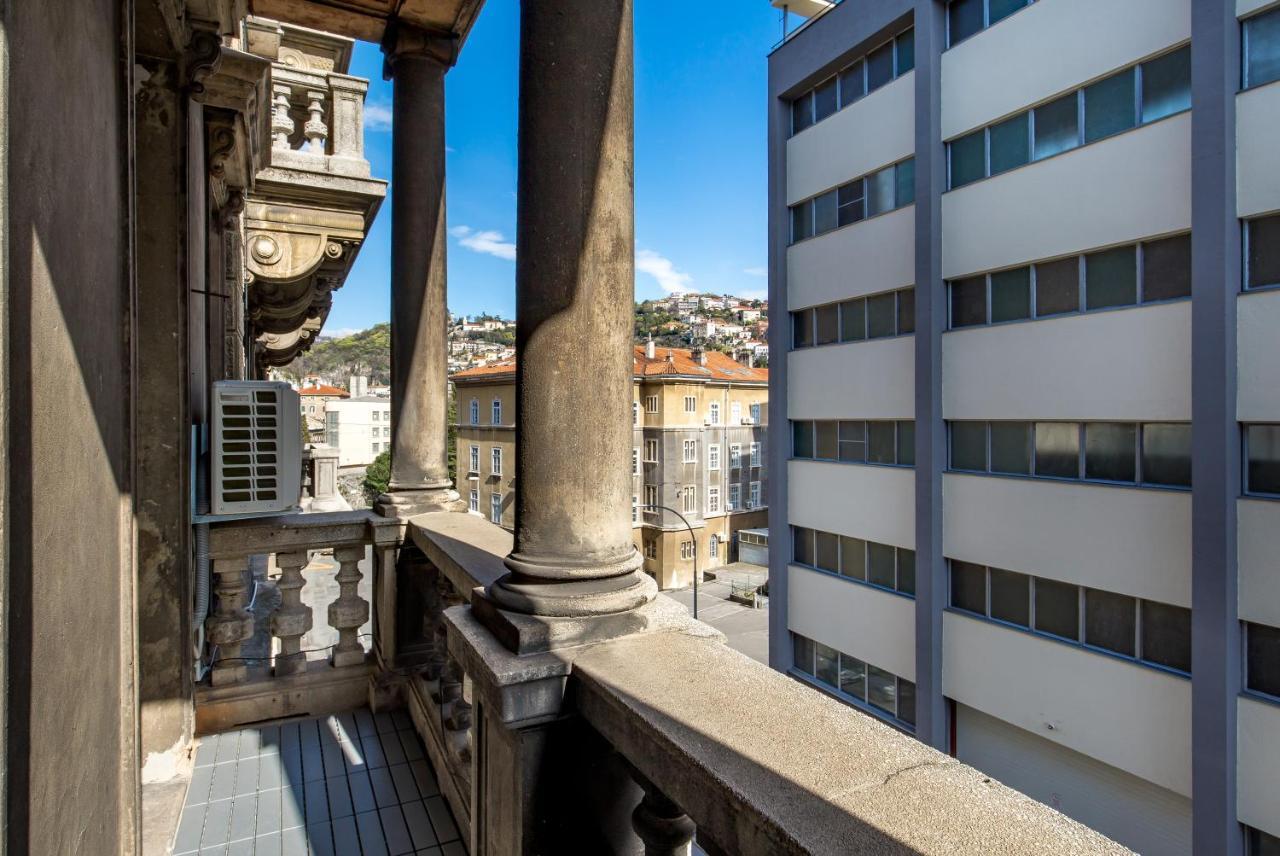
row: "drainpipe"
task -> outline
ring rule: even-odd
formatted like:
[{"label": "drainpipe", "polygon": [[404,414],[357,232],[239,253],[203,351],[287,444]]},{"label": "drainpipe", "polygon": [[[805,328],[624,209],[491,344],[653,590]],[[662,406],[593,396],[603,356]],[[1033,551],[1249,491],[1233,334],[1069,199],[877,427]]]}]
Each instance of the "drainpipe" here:
[{"label": "drainpipe", "polygon": [[[203,663],[204,623],[209,611],[210,593],[209,523],[199,522],[194,525],[194,564],[195,568],[193,626],[196,635],[195,646],[195,678],[197,682],[203,679],[205,668]],[[195,472],[195,510],[202,517],[209,513],[209,495],[207,462],[204,455],[204,442],[195,442],[193,446],[193,464]],[[204,430],[196,427],[194,439],[204,440]]]}]

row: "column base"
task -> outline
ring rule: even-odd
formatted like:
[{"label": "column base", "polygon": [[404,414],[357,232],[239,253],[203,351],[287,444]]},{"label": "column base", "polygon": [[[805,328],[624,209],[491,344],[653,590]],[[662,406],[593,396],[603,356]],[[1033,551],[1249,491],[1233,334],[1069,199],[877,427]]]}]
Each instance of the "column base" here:
[{"label": "column base", "polygon": [[640,569],[644,560],[633,547],[632,553],[613,565],[597,567],[571,566],[512,553],[503,561],[510,572],[491,584],[487,593],[501,609],[541,617],[583,618],[608,615],[637,609],[653,600],[657,593],[657,583]]},{"label": "column base", "polygon": [[382,516],[404,521],[424,513],[447,511],[460,511],[462,507],[459,493],[451,488],[394,489],[379,496],[375,506],[376,512]]}]

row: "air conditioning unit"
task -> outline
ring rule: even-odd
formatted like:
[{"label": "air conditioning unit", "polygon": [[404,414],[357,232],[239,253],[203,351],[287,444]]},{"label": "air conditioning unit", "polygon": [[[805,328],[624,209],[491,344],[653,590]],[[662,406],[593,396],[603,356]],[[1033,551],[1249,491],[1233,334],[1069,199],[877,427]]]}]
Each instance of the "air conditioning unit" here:
[{"label": "air conditioning unit", "polygon": [[744,417],[740,420],[742,425],[755,425],[755,420],[750,417]]},{"label": "air conditioning unit", "polygon": [[211,511],[213,515],[242,515],[283,513],[298,508],[301,489],[301,451],[300,402],[298,393],[285,382],[259,381],[220,381],[214,383],[211,422],[213,438],[210,461]]}]

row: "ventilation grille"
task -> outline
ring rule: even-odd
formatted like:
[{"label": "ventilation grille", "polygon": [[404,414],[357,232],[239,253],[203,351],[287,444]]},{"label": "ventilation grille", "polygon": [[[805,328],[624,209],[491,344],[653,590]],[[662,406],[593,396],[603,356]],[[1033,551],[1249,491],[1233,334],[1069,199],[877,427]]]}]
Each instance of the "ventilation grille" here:
[{"label": "ventilation grille", "polygon": [[282,382],[224,381],[214,384],[214,440],[211,464],[213,475],[211,505],[213,514],[274,513],[291,509],[298,503],[301,477],[300,406],[297,393]]}]

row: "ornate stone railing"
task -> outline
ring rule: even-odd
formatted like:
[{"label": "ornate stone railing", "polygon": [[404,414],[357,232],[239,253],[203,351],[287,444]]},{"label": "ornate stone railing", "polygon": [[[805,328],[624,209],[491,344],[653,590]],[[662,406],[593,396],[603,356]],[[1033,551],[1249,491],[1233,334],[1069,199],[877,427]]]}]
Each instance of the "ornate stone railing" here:
[{"label": "ornate stone railing", "polygon": [[[215,649],[208,685],[196,688],[197,731],[208,734],[263,719],[349,710],[368,702],[374,661],[394,651],[394,554],[399,534],[398,523],[367,511],[288,515],[211,524],[209,540],[217,606],[206,622],[206,639]],[[322,620],[337,640],[310,651],[304,642],[315,626],[318,601],[308,597],[306,569],[319,551],[330,551],[339,569],[333,579],[338,593],[325,607]],[[267,618],[270,650],[248,653],[244,649],[262,625],[248,609],[254,584],[249,571],[253,557],[272,556],[275,574],[269,574],[280,599]],[[373,596],[379,607],[373,615],[373,657],[367,652],[359,631],[371,618],[371,603],[360,595],[361,564],[368,556]]]},{"label": "ornate stone railing", "polygon": [[473,515],[427,515],[410,521],[409,531],[442,595],[428,612],[428,624],[438,623],[433,611],[443,607],[447,653],[436,644],[409,705],[445,787],[456,789],[449,802],[469,835],[472,856],[562,851],[568,841],[581,852],[629,852],[642,844],[645,854],[686,854],[692,836],[710,854],[847,854],[1128,853],[1122,846],[886,725],[727,647],[717,631],[688,617],[682,606],[660,595],[626,631],[592,642],[590,632],[527,616],[515,622],[546,622],[549,638],[572,631],[582,643],[515,655],[488,627],[482,598],[472,591],[506,572],[502,563],[511,535]]}]

